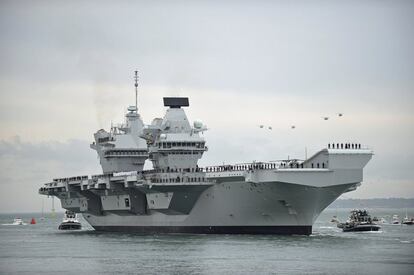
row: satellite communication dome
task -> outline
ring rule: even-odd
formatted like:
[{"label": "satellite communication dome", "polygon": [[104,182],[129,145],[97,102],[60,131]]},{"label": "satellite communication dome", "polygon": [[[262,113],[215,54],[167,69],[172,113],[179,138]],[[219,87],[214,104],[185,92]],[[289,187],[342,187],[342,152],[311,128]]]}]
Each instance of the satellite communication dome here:
[{"label": "satellite communication dome", "polygon": [[199,129],[201,129],[203,127],[203,123],[199,120],[195,120],[193,126],[194,124],[194,128]]},{"label": "satellite communication dome", "polygon": [[137,109],[136,106],[129,106],[128,109],[129,112],[133,112],[138,110]]}]

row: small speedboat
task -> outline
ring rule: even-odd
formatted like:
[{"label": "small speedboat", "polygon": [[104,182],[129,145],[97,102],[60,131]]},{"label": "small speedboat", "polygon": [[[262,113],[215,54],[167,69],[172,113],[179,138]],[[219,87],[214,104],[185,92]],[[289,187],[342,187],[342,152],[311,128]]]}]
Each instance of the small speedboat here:
[{"label": "small speedboat", "polygon": [[414,223],[414,218],[410,218],[408,217],[407,208],[406,210],[406,214],[404,219],[402,220],[402,224],[407,225],[413,225]]},{"label": "small speedboat", "polygon": [[405,217],[402,222],[402,224],[409,225],[413,225],[414,223],[414,218],[409,219],[408,217]]},{"label": "small speedboat", "polygon": [[77,220],[77,216],[74,212],[67,210],[65,213],[65,214],[64,218],[62,222],[59,226],[58,229],[61,230],[80,230],[81,228],[81,223]]},{"label": "small speedboat", "polygon": [[392,220],[392,222],[391,223],[395,225],[396,225],[400,224],[400,220],[398,215],[393,215]]},{"label": "small speedboat", "polygon": [[344,223],[342,228],[343,232],[353,232],[374,231],[378,231],[381,227],[372,221],[371,217],[370,216],[366,210],[361,210],[357,209],[351,211],[350,216],[346,223]]},{"label": "small speedboat", "polygon": [[21,218],[15,218],[13,222],[13,225],[25,225],[25,224]]}]

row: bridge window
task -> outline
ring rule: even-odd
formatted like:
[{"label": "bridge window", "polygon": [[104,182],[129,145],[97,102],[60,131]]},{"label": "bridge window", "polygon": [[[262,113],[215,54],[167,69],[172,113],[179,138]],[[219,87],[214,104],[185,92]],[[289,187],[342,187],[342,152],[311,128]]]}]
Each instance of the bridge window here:
[{"label": "bridge window", "polygon": [[130,207],[130,203],[129,198],[125,198],[125,207]]}]

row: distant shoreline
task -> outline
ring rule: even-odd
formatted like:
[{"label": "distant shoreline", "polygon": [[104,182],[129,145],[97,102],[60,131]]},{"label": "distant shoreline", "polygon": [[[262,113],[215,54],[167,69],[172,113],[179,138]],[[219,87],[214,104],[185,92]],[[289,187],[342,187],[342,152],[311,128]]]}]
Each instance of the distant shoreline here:
[{"label": "distant shoreline", "polygon": [[371,199],[339,199],[335,201],[330,205],[329,204],[328,208],[414,208],[414,198],[375,198]]}]

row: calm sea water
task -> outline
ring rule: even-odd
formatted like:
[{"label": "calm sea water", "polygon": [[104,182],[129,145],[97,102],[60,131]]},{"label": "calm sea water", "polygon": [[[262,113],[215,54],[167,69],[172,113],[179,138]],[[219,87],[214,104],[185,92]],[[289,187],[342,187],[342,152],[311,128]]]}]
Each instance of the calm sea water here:
[{"label": "calm sea water", "polygon": [[[117,273],[136,274],[280,274],[414,274],[414,226],[384,225],[381,232],[351,233],[344,233],[329,222],[335,214],[344,221],[349,213],[346,209],[328,209],[323,212],[315,224],[312,236],[260,236],[238,235],[152,235],[146,236],[131,234],[96,232],[82,219],[84,229],[80,231],[65,232],[56,230],[64,214],[57,214],[55,218],[48,217],[43,221],[39,220],[40,214],[0,214],[0,274],[113,274]],[[392,214],[398,214],[405,217],[405,209],[370,209],[372,216],[385,216],[389,221]],[[29,222],[31,217],[35,217],[38,223],[34,225],[17,226],[9,225],[17,215]],[[414,216],[414,209],[409,209],[409,215]]]}]

